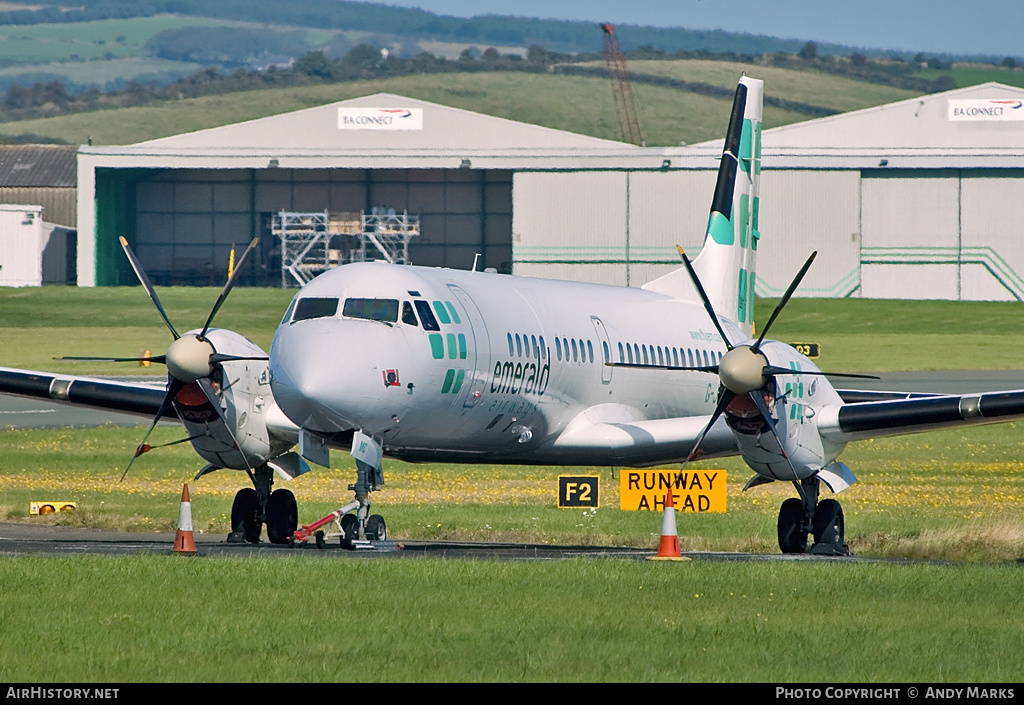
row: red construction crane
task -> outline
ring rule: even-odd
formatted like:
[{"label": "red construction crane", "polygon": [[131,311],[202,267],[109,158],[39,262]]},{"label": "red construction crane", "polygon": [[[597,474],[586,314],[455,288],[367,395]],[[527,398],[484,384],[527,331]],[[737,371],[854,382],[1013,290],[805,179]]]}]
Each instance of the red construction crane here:
[{"label": "red construction crane", "polygon": [[634,95],[625,60],[612,24],[605,23],[600,25],[604,33],[605,55],[610,78],[623,141],[644,147],[645,142],[641,128],[636,99]]}]

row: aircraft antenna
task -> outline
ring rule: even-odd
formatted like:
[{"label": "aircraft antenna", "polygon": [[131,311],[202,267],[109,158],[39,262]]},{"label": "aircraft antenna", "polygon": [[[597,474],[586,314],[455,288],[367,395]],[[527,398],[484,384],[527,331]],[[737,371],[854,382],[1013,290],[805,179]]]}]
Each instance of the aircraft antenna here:
[{"label": "aircraft antenna", "polygon": [[604,33],[605,56],[617,112],[623,141],[639,146],[646,146],[640,123],[637,101],[633,90],[624,55],[620,47],[613,24],[605,23],[600,25]]}]

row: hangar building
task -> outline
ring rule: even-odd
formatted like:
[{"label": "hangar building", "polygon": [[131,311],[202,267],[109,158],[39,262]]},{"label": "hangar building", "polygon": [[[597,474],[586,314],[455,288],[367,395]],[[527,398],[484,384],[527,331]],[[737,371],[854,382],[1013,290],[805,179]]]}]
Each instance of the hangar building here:
[{"label": "hangar building", "polygon": [[[230,247],[261,235],[259,261],[243,283],[280,284],[281,241],[271,233],[276,213],[388,213],[417,215],[420,233],[408,245],[413,264],[469,268],[480,253],[479,265],[519,274],[637,286],[677,266],[676,242],[694,254],[702,241],[722,142],[670,148],[644,148],[511,121],[388,94],[380,94],[252,121],[123,147],[81,147],[79,154],[79,285],[133,283],[116,238],[125,233],[155,283],[223,283]],[[758,295],[779,296],[812,248],[820,251],[799,295],[827,297],[982,299],[1024,299],[1024,253],[1013,231],[1024,196],[1024,90],[990,83],[763,131]]]}]

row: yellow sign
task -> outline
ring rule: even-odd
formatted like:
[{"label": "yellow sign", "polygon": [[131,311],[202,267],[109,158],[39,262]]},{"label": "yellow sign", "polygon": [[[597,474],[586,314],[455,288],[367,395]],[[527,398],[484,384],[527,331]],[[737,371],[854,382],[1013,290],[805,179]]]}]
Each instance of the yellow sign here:
[{"label": "yellow sign", "polygon": [[59,511],[73,510],[77,509],[77,502],[73,501],[30,501],[30,515],[43,515],[52,513]]},{"label": "yellow sign", "polygon": [[667,492],[671,487],[674,499],[674,505],[678,511],[703,513],[726,511],[726,471],[721,469],[682,470],[621,470],[620,475],[620,510],[641,510],[664,511]]},{"label": "yellow sign", "polygon": [[559,475],[558,508],[575,508],[580,507],[599,508],[599,476],[573,476]]}]

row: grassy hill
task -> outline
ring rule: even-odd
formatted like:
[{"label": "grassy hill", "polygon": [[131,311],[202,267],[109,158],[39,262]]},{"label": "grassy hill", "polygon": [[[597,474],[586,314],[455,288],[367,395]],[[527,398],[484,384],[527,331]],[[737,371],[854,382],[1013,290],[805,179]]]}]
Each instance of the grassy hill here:
[{"label": "grassy hill", "polygon": [[[99,111],[0,124],[0,134],[11,135],[30,133],[80,144],[92,137],[93,144],[126,144],[233,123],[379,92],[389,92],[501,117],[609,139],[619,139],[619,130],[608,80],[596,77],[508,72],[423,74],[387,79],[243,92],[153,104],[112,111]],[[832,76],[817,72],[698,60],[636,62],[635,71],[731,87],[742,73],[765,78],[767,94],[842,111],[878,105],[911,97],[916,93]],[[638,82],[635,86],[648,145],[675,145],[684,140],[689,144],[721,137],[729,100]],[[806,115],[766,105],[764,125],[769,128],[809,119]]]}]

